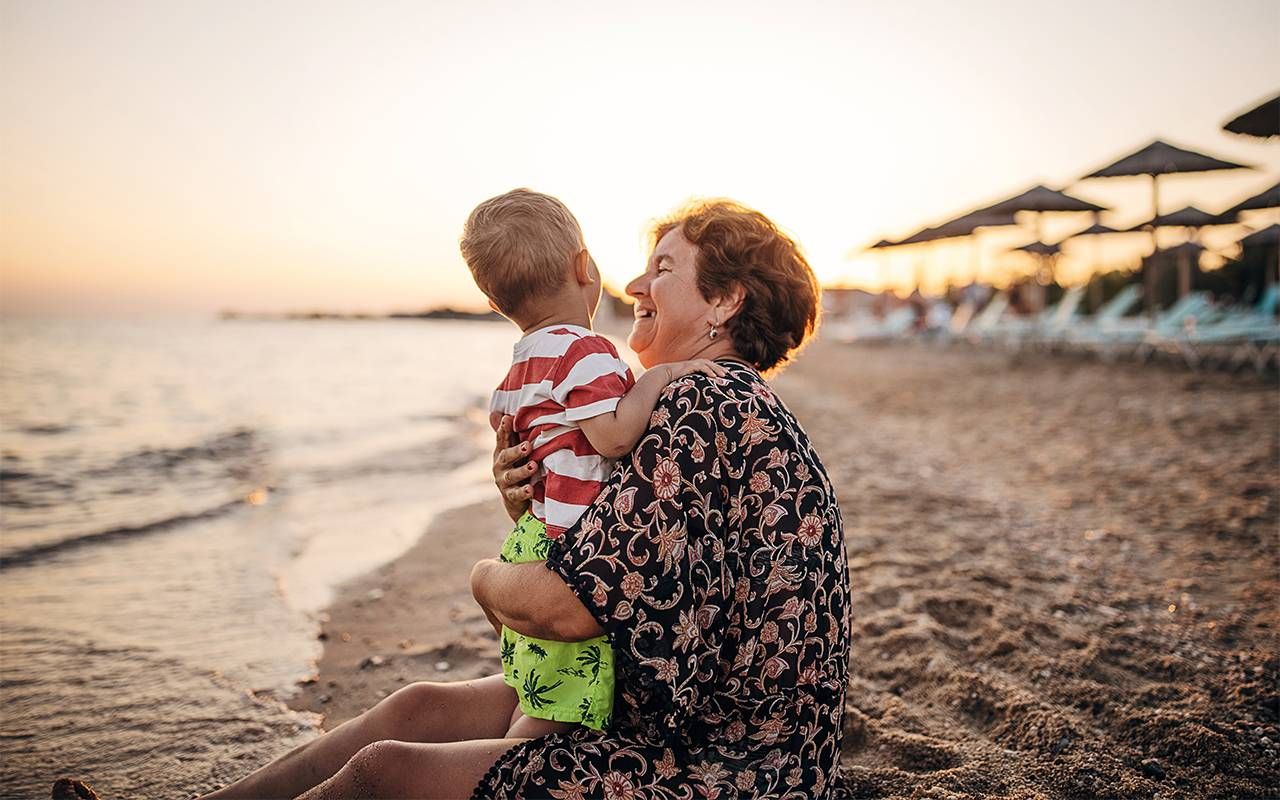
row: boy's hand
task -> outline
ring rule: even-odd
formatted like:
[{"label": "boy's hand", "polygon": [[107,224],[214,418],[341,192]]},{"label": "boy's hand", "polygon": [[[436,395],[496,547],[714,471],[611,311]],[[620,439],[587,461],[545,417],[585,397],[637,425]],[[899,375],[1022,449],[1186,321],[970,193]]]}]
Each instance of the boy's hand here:
[{"label": "boy's hand", "polygon": [[507,512],[513,521],[518,521],[531,505],[532,489],[528,482],[537,472],[537,462],[520,463],[526,460],[529,452],[527,443],[518,443],[512,431],[513,417],[503,416],[497,425],[493,467],[492,473]]},{"label": "boy's hand", "polygon": [[693,373],[701,373],[713,377],[723,377],[727,375],[727,370],[722,366],[711,360],[705,359],[694,359],[685,361],[671,362],[664,365],[669,372],[668,383],[677,379]]}]

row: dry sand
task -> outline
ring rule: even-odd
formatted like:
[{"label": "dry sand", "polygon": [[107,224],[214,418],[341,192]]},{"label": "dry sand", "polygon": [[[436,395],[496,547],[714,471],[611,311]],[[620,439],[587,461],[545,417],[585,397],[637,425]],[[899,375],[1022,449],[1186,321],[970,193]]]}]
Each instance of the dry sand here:
[{"label": "dry sand", "polygon": [[[1111,365],[922,346],[856,347],[820,341],[774,383],[809,432],[834,479],[844,511],[855,606],[853,661],[844,744],[845,779],[857,797],[1280,797],[1280,657],[1277,646],[1280,627],[1280,391],[1252,377],[1200,376],[1156,366]],[[465,587],[471,562],[495,552],[508,524],[495,503],[448,512],[403,558],[345,587],[330,613],[318,676],[292,703],[325,714],[331,728],[409,680],[459,680],[497,671],[492,634]]]}]

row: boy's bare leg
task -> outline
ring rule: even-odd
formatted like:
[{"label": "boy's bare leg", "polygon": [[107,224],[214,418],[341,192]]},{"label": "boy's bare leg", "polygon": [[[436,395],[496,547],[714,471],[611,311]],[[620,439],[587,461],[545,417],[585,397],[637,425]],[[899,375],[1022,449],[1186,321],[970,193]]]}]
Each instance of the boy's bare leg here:
[{"label": "boy's bare leg", "polygon": [[233,798],[293,798],[336,774],[358,753],[372,744],[386,740],[426,743],[500,739],[505,736],[517,704],[515,692],[505,683],[501,674],[476,680],[450,683],[419,682],[403,687],[367,711],[230,785],[205,796],[200,800],[229,800]]},{"label": "boy's bare leg", "polygon": [[492,739],[432,744],[380,741],[362,749],[328,780],[299,796],[298,800],[341,800],[345,798],[395,798],[399,800],[454,800],[469,797],[489,768],[505,753],[523,739]]},{"label": "boy's bare leg", "polygon": [[559,722],[531,717],[524,714],[517,708],[512,717],[511,725],[506,734],[507,738],[515,738],[524,739],[537,738],[556,733],[565,733],[578,726],[573,723]]}]

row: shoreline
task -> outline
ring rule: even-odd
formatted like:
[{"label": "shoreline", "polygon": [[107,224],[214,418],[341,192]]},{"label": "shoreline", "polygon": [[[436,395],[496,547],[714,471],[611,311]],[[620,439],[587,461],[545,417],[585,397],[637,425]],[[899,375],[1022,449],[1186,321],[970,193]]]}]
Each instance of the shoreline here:
[{"label": "shoreline", "polygon": [[335,588],[330,606],[318,616],[323,651],[316,663],[314,676],[299,683],[297,692],[284,702],[290,709],[323,715],[322,730],[328,730],[359,714],[396,689],[414,680],[463,680],[498,673],[497,639],[482,612],[473,602],[467,581],[472,563],[496,554],[511,524],[495,498],[493,502],[478,502],[443,510],[430,521],[416,543],[401,556]]},{"label": "shoreline", "polygon": [[[772,383],[812,438],[842,503],[854,609],[852,656],[842,751],[844,779],[856,795],[904,798],[935,790],[959,797],[1112,796],[1116,797],[1263,796],[1280,782],[1280,725],[1275,708],[1280,677],[1280,541],[1280,401],[1265,380],[1059,359],[1029,359],[971,349],[853,346],[818,340]],[[324,731],[360,713],[412,680],[462,680],[498,672],[496,638],[470,596],[467,580],[473,561],[494,555],[511,524],[495,498],[440,513],[402,557],[338,588],[322,622],[325,644],[314,678],[287,705],[324,715]]]}]

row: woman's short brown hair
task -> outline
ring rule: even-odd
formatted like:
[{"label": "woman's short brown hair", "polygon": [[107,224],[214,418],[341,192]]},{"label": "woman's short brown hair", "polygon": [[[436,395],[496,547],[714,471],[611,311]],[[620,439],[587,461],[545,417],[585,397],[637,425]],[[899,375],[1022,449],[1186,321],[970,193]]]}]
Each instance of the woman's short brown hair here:
[{"label": "woman's short brown hair", "polygon": [[740,310],[725,326],[739,354],[763,372],[785,365],[814,332],[818,323],[820,289],[811,268],[796,242],[759,212],[729,200],[707,200],[688,205],[654,226],[654,244],[676,227],[699,250],[697,285],[704,299],[711,300],[721,297],[736,285],[742,287],[744,295]]}]

